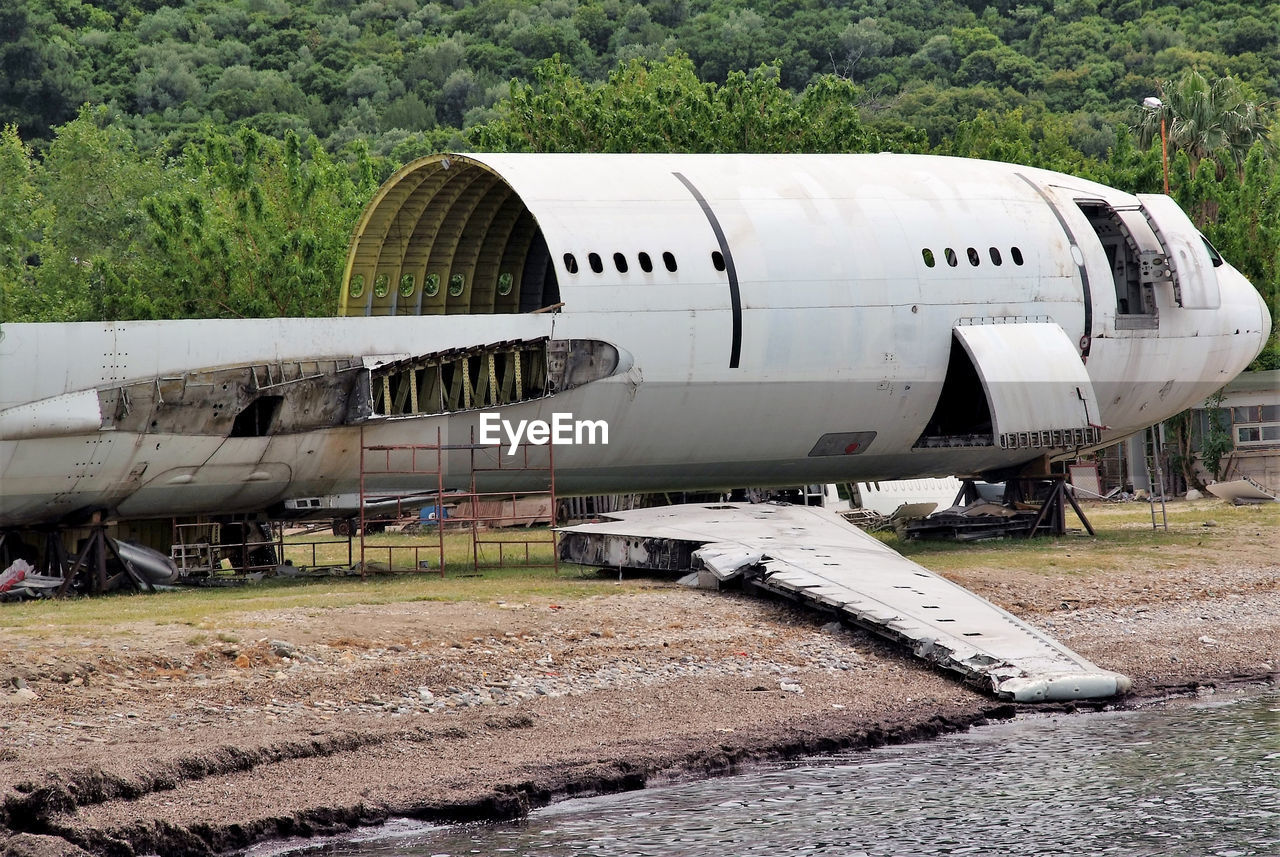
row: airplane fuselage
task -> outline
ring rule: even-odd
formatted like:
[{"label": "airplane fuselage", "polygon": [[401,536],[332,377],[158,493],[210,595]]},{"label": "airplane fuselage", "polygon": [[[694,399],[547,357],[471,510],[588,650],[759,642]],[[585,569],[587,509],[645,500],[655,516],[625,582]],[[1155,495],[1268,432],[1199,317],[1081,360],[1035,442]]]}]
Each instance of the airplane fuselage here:
[{"label": "airplane fuselage", "polygon": [[[1137,197],[1064,175],[1010,165],[918,156],[500,156],[425,158],[392,177],[357,230],[344,287],[346,318],[2,325],[0,337],[0,527],[55,522],[94,509],[119,518],[261,511],[293,498],[359,491],[362,447],[442,443],[445,487],[469,486],[475,457],[497,464],[502,446],[470,450],[486,412],[510,421],[554,421],[556,413],[608,424],[608,443],[554,446],[555,487],[564,494],[675,490],[978,473],[1099,446],[1193,406],[1242,371],[1268,340],[1269,316],[1255,289],[1208,247],[1188,219],[1164,197]],[[533,223],[523,259],[507,264],[518,228],[497,228],[507,210]],[[531,490],[543,475],[515,470],[489,476],[488,487]],[[378,479],[378,489],[414,489],[420,475]],[[501,296],[513,292],[524,302],[503,308]],[[529,298],[534,266],[542,292]]]}]

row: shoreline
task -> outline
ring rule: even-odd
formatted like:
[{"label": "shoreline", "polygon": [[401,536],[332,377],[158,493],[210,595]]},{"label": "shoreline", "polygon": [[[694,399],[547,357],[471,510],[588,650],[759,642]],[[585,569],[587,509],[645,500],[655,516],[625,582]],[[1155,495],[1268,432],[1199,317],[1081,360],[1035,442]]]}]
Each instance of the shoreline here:
[{"label": "shoreline", "polygon": [[[266,816],[218,825],[184,825],[171,819],[138,820],[127,827],[108,830],[77,824],[66,817],[104,802],[137,800],[148,789],[142,783],[84,771],[65,771],[62,779],[21,796],[6,796],[4,814],[9,839],[0,839],[5,857],[69,857],[89,854],[190,855],[280,852],[269,845],[275,841],[287,853],[307,848],[309,839],[336,837],[399,819],[440,825],[511,821],[563,800],[619,793],[692,780],[734,776],[768,764],[926,741],[1029,714],[1068,714],[1141,707],[1196,694],[1208,686],[1214,693],[1251,689],[1264,693],[1280,684],[1274,674],[1205,677],[1169,685],[1147,687],[1146,692],[1109,700],[1030,704],[1002,702],[975,694],[971,706],[936,707],[913,716],[893,711],[868,724],[852,725],[833,715],[807,724],[805,729],[785,736],[754,735],[746,740],[643,760],[618,758],[565,771],[550,761],[540,777],[496,784],[451,801],[401,802],[394,804],[317,805],[283,816]],[[347,734],[329,742],[295,743],[259,754],[222,752],[173,760],[182,780],[159,775],[148,790],[157,793],[188,783],[245,772],[281,761],[326,758],[369,749],[386,741],[426,743],[441,735],[458,739],[457,729],[447,727],[441,731],[400,732],[369,743]],[[496,728],[529,728],[518,720]]]},{"label": "shoreline", "polygon": [[973,717],[950,720],[933,717],[914,735],[911,728],[879,735],[869,742],[856,735],[852,742],[817,752],[766,752],[736,761],[728,767],[714,769],[687,767],[675,772],[661,771],[639,786],[627,782],[618,787],[590,788],[553,794],[523,795],[532,798],[516,812],[497,814],[465,812],[458,816],[433,812],[415,816],[396,816],[381,820],[377,825],[386,825],[386,834],[380,834],[377,827],[354,827],[332,833],[267,839],[236,853],[249,857],[288,857],[294,855],[329,853],[328,849],[364,840],[375,844],[395,841],[406,835],[418,835],[456,825],[504,824],[524,820],[535,823],[529,816],[563,801],[593,798],[718,779],[752,775],[787,761],[811,766],[859,764],[853,754],[898,745],[917,745],[923,748],[944,737],[1015,720],[1022,716],[1089,715],[1104,711],[1138,711],[1180,701],[1209,700],[1220,696],[1230,703],[1274,694],[1280,685],[1280,677],[1270,675],[1265,677],[1243,676],[1209,682],[1194,682],[1174,692],[1160,692],[1138,698],[1129,697],[1109,702],[1020,704],[1008,703]]},{"label": "shoreline", "polygon": [[[559,799],[736,772],[768,762],[926,739],[1030,711],[1066,711],[1138,705],[1207,685],[1276,684],[1280,630],[1280,565],[1265,551],[1277,532],[1276,513],[1242,513],[1219,527],[1200,530],[1201,507],[1190,507],[1195,529],[1151,547],[1073,540],[939,553],[919,561],[1045,629],[1096,664],[1130,675],[1134,690],[1121,700],[1024,706],[994,700],[871,635],[783,603],[732,592],[708,593],[650,579],[557,578],[555,593],[522,589],[518,600],[444,600],[438,581],[338,583],[236,594],[154,596],[42,607],[0,633],[0,854],[4,857],[231,853],[265,841],[338,834],[398,817],[441,823],[514,818]],[[91,612],[71,625],[74,608]]]},{"label": "shoreline", "polygon": [[[840,754],[907,744],[920,744],[1027,715],[1088,714],[1103,711],[1132,711],[1195,697],[1222,694],[1266,694],[1280,687],[1280,677],[1274,674],[1263,676],[1236,676],[1209,682],[1194,681],[1172,690],[1151,689],[1151,694],[1136,698],[1132,694],[1111,700],[1028,704],[992,702],[988,708],[952,718],[935,715],[927,721],[901,725],[898,729],[862,731],[842,737],[834,736],[820,750],[792,745],[768,747],[738,755],[728,760],[700,755],[696,762],[712,761],[716,764],[686,764],[674,770],[654,770],[638,785],[633,777],[594,783],[572,783],[569,789],[551,793],[522,788],[467,807],[423,807],[419,814],[387,817],[373,824],[394,824],[397,820],[428,825],[482,824],[518,821],[534,812],[566,800],[590,798],[706,780],[747,775],[771,764],[808,760],[815,765]],[[309,853],[313,849],[343,842],[350,835],[373,832],[369,827],[353,820],[350,827],[333,832],[290,837],[268,837],[236,852],[256,857]]]}]

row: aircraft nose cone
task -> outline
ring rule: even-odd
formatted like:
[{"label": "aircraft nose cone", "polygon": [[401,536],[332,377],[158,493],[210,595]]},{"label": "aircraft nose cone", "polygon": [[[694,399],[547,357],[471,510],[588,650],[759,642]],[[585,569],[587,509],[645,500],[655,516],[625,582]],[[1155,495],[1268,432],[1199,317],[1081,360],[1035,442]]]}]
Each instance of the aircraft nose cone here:
[{"label": "aircraft nose cone", "polygon": [[1272,330],[1270,309],[1260,293],[1255,291],[1255,296],[1257,300],[1261,319],[1262,341],[1264,346],[1269,341]]},{"label": "aircraft nose cone", "polygon": [[1271,313],[1266,301],[1261,294],[1246,277],[1233,268],[1228,267],[1229,275],[1226,281],[1229,285],[1231,300],[1239,308],[1237,317],[1251,334],[1256,331],[1257,340],[1249,336],[1251,351],[1247,356],[1246,365],[1254,360],[1267,345],[1272,331]]},{"label": "aircraft nose cone", "polygon": [[1260,350],[1269,340],[1272,328],[1270,309],[1262,295],[1242,274],[1239,278],[1239,285],[1248,290],[1249,298],[1256,310],[1259,321],[1258,328],[1261,332],[1260,341]]}]

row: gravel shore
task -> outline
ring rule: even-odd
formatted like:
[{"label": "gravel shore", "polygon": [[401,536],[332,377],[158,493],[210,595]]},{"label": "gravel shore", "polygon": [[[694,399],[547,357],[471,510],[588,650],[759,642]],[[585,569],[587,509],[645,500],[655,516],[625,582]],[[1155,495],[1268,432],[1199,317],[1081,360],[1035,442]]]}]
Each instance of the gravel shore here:
[{"label": "gravel shore", "polygon": [[[726,773],[754,762],[930,737],[1017,712],[864,633],[810,613],[736,593],[699,592],[660,581],[630,582],[613,594],[552,601],[446,603],[431,601],[249,612],[237,615],[237,635],[193,643],[189,626],[121,623],[95,634],[0,630],[0,794],[4,795],[0,855],[204,855],[232,851],[266,839],[332,833],[398,816],[439,821],[513,817],[565,796],[637,788],[654,781]],[[1134,678],[1132,700],[1237,680],[1272,681],[1280,655],[1280,571],[1270,528],[1232,550],[1215,550],[1213,568],[1174,559],[1090,577],[978,565],[947,575],[1044,628],[1096,663]]]}]

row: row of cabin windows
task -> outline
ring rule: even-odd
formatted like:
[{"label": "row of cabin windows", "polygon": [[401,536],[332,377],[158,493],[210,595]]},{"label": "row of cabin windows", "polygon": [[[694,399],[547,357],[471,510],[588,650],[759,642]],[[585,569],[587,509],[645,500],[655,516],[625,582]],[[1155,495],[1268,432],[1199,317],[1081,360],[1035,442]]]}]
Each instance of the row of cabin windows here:
[{"label": "row of cabin windows", "polygon": [[[587,262],[591,271],[597,274],[604,273],[604,261],[598,253],[590,252],[587,257]],[[626,255],[616,251],[612,256],[613,264],[618,273],[627,273],[630,267]],[[653,260],[647,252],[642,251],[637,254],[637,262],[641,270],[646,273],[651,273],[654,269]],[[580,269],[576,256],[572,253],[565,253],[563,257],[565,268],[569,274],[577,274]],[[678,268],[675,256],[670,251],[664,251],[661,256],[664,266],[668,272],[676,272]],[[711,252],[712,263],[717,271],[725,271],[726,265],[723,254],[718,250]]]},{"label": "row of cabin windows", "polygon": [[[398,289],[402,298],[411,298],[417,292],[417,277],[411,273],[406,273],[400,277]],[[441,275],[433,272],[426,275],[423,282],[423,294],[427,297],[434,297],[439,294],[442,281]],[[448,296],[457,297],[462,296],[466,286],[466,276],[461,273],[454,273],[448,277]],[[376,298],[384,298],[390,293],[390,276],[382,272],[374,277],[373,293]],[[515,277],[509,272],[499,273],[497,284],[498,295],[505,296],[511,293]],[[363,295],[365,287],[365,279],[363,274],[353,274],[349,284],[349,293],[352,298],[359,298]]]},{"label": "row of cabin windows", "polygon": [[[959,257],[955,250],[949,247],[944,250],[943,255],[949,267],[957,267],[959,263]],[[976,248],[970,247],[965,251],[970,266],[979,266],[981,262],[981,254]],[[922,259],[927,267],[932,268],[936,266],[937,262],[935,255],[931,249],[926,248],[922,250]],[[1000,250],[995,247],[990,247],[988,251],[991,264],[998,266],[1003,265],[1003,260]],[[1023,254],[1018,247],[1011,247],[1010,256],[1015,265],[1020,266],[1024,264]]]}]

